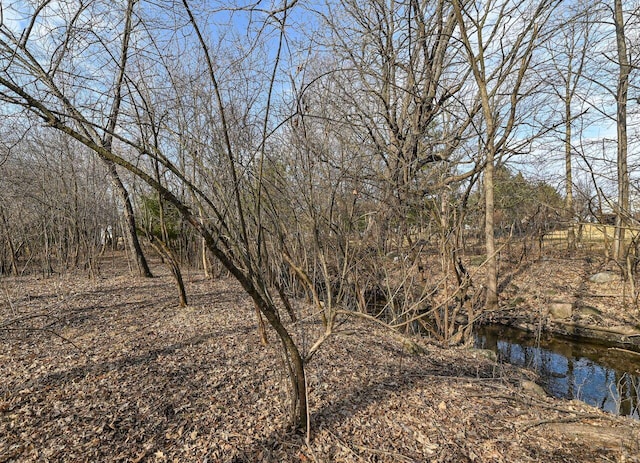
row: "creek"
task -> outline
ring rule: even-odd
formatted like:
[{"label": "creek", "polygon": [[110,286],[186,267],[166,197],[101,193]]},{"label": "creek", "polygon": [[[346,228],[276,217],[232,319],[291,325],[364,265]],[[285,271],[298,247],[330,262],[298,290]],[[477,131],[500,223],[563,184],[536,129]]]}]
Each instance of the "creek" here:
[{"label": "creek", "polygon": [[497,326],[480,326],[476,331],[476,347],[495,351],[499,361],[535,370],[540,377],[540,383],[551,396],[567,399],[578,399],[606,411],[640,420],[640,353],[609,346],[549,335],[545,333],[539,335],[512,328]]}]

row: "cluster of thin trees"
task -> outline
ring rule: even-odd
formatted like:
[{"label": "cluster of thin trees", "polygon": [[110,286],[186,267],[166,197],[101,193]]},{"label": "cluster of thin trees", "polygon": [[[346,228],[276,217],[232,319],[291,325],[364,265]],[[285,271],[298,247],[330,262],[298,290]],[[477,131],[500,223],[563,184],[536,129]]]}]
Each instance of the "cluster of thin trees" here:
[{"label": "cluster of thin trees", "polygon": [[[608,212],[615,217],[615,237],[610,256],[620,263],[635,258],[632,199],[637,128],[628,122],[637,108],[640,14],[636,2],[530,1],[404,0],[221,2],[212,0],[16,1],[3,2],[0,18],[0,166],[1,272],[21,273],[32,259],[44,273],[80,265],[97,272],[96,257],[109,246],[125,248],[140,275],[151,275],[142,248],[149,243],[170,266],[178,283],[182,264],[222,267],[238,280],[281,341],[291,384],[292,419],[298,426],[307,424],[304,366],[335,328],[337,319],[349,313],[375,318],[400,331],[419,328],[449,342],[469,335],[469,324],[480,309],[498,305],[497,221],[506,220],[503,205],[511,191],[499,186],[500,178],[531,178],[546,172],[546,182],[513,181],[528,204],[534,195],[540,204],[510,216],[511,229],[542,234],[551,220],[567,229],[567,248],[577,247],[573,224],[585,219],[585,206],[594,218]],[[297,318],[293,297],[306,295],[323,327],[316,341],[301,351],[283,317]],[[482,244],[482,270],[471,274],[461,259],[471,237]],[[427,253],[437,256],[437,271],[424,265]]]}]

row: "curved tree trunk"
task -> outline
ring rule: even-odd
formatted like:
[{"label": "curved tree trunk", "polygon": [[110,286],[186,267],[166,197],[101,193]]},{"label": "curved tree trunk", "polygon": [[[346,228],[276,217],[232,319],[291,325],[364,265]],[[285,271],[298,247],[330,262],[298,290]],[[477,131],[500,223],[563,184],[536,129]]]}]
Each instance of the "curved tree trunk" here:
[{"label": "curved tree trunk", "polygon": [[277,334],[282,343],[286,362],[288,368],[291,387],[290,391],[291,407],[290,414],[292,427],[306,430],[309,424],[307,420],[307,400],[306,381],[304,365],[304,361],[294,341],[282,323],[279,316],[276,308],[258,295],[258,300],[254,299],[257,305]]},{"label": "curved tree trunk", "polygon": [[148,240],[151,245],[164,260],[172,274],[178,292],[179,306],[184,307],[188,306],[188,301],[183,277],[180,268],[179,262],[175,254],[163,240],[153,236],[150,232],[146,234]]},{"label": "curved tree trunk", "polygon": [[208,249],[233,276],[238,281],[276,333],[282,344],[284,357],[290,382],[290,397],[291,401],[290,418],[291,426],[298,429],[307,429],[309,425],[307,414],[307,395],[305,369],[305,363],[295,342],[281,320],[277,308],[268,296],[263,295],[249,275],[244,273],[217,244],[217,242],[200,221],[195,218],[187,208],[167,191],[166,197],[172,202],[188,221],[200,234],[206,242]]}]

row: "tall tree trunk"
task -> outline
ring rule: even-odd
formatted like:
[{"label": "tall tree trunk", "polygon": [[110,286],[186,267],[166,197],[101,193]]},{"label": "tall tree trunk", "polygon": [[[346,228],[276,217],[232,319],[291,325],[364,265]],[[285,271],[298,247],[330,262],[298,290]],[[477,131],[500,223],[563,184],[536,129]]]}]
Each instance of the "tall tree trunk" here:
[{"label": "tall tree trunk", "polygon": [[[201,262],[204,270],[205,278],[209,279],[212,278],[211,270],[209,261],[207,253],[208,251],[205,238],[201,238],[201,248],[200,252]],[[204,225],[204,214],[202,206],[198,204],[198,217]]]},{"label": "tall tree trunk", "polygon": [[[158,204],[158,217],[160,229],[160,237],[154,237],[151,222],[149,227],[148,236],[150,242],[168,265],[170,269],[178,290],[179,298],[179,303],[181,307],[186,307],[188,303],[184,283],[181,272],[179,259],[174,250],[170,247],[169,240],[169,234],[166,222],[165,211],[162,195],[158,192],[157,198]],[[161,177],[159,164],[156,159],[154,163],[156,180],[161,185]],[[154,146],[158,148],[158,140],[157,133],[154,129]]]},{"label": "tall tree trunk", "polygon": [[[496,247],[495,242],[494,205],[494,158],[495,154],[491,138],[489,138],[489,146],[487,150],[487,161],[484,173],[485,213],[485,244],[487,257],[486,272],[486,287],[487,291],[486,304],[487,309],[491,310],[497,308],[498,304],[498,290],[497,277],[498,271]],[[488,127],[488,132],[491,133]]]},{"label": "tall tree trunk", "polygon": [[[496,157],[503,151],[517,123],[517,107],[522,97],[521,89],[535,49],[539,28],[538,19],[545,20],[547,10],[551,4],[545,1],[539,2],[531,20],[515,34],[512,43],[507,47],[502,47],[502,65],[491,71],[493,58],[486,53],[485,46],[492,44],[483,40],[483,33],[488,32],[484,37],[493,37],[494,31],[508,26],[510,18],[502,9],[494,18],[492,14],[500,9],[496,3],[491,12],[486,5],[479,23],[472,23],[473,40],[469,34],[466,8],[474,12],[474,4],[456,0],[452,2],[460,34],[460,40],[468,56],[468,60],[477,87],[485,123],[486,134],[482,134],[485,141],[480,146],[486,158],[484,173],[485,211],[485,240],[487,257],[486,278],[486,287],[487,291],[486,306],[490,311],[498,306],[497,277],[498,270],[494,230],[494,173]],[[505,100],[504,112],[506,117],[501,122],[499,118],[500,109],[498,105]],[[486,22],[488,17],[492,17],[491,26]],[[501,95],[509,95],[508,103]]]},{"label": "tall tree trunk", "polygon": [[7,240],[8,245],[10,254],[10,263],[11,271],[14,276],[18,275],[17,259],[15,247],[13,242],[4,211],[4,207],[0,206],[0,216],[2,219],[3,226]]},{"label": "tall tree trunk", "polygon": [[[111,180],[124,208],[125,232],[131,252],[135,259],[140,276],[149,277],[153,276],[150,270],[142,249],[137,235],[136,222],[132,205],[129,194],[118,174],[115,163],[101,156],[107,167]],[[107,151],[111,151],[113,146],[113,136],[119,115],[119,111],[122,100],[122,89],[127,61],[129,40],[131,35],[133,10],[136,0],[128,0],[121,49],[118,73],[114,87],[115,92],[106,130],[104,136],[101,141],[102,145]]]},{"label": "tall tree trunk", "polygon": [[101,157],[107,167],[111,181],[123,206],[125,239],[126,239],[132,255],[135,259],[139,275],[145,277],[153,277],[138,238],[136,228],[136,222],[132,205],[128,191],[122,182],[117,172],[115,164],[111,161]]},{"label": "tall tree trunk", "polygon": [[624,250],[625,228],[628,224],[629,204],[629,175],[627,161],[628,144],[627,139],[627,108],[629,81],[631,68],[627,51],[622,4],[622,0],[614,0],[614,19],[618,57],[619,75],[616,97],[617,103],[617,166],[618,200],[616,211],[616,225],[614,237],[614,243],[613,258],[617,260],[623,258]]},{"label": "tall tree trunk", "polygon": [[574,219],[573,189],[571,148],[572,138],[572,133],[571,90],[570,85],[572,73],[570,61],[569,66],[565,98],[565,138],[564,142],[565,152],[565,189],[566,193],[565,202],[565,217],[567,221],[567,242],[568,250],[572,251],[576,249],[576,241],[573,217]]}]

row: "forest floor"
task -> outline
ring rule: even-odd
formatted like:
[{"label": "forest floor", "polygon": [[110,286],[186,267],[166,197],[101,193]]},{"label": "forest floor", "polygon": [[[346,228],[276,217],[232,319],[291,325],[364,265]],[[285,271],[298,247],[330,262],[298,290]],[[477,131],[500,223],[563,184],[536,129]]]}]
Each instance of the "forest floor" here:
[{"label": "forest floor", "polygon": [[[155,266],[156,279],[132,278],[116,261],[103,263],[100,279],[68,274],[44,279],[25,277],[0,279],[0,462],[517,462],[640,462],[640,421],[614,416],[579,402],[549,398],[533,389],[534,373],[493,362],[469,349],[446,349],[415,339],[425,347],[425,354],[410,354],[378,327],[361,320],[346,320],[307,366],[312,439],[288,431],[286,382],[275,336],[270,332],[270,345],[263,347],[257,334],[253,306],[237,284],[229,280],[207,280],[198,272],[185,275],[190,302],[187,308],[178,308],[172,281],[162,267]],[[307,348],[320,327],[308,324],[289,325],[301,346]],[[533,287],[522,298],[534,298]]]}]

